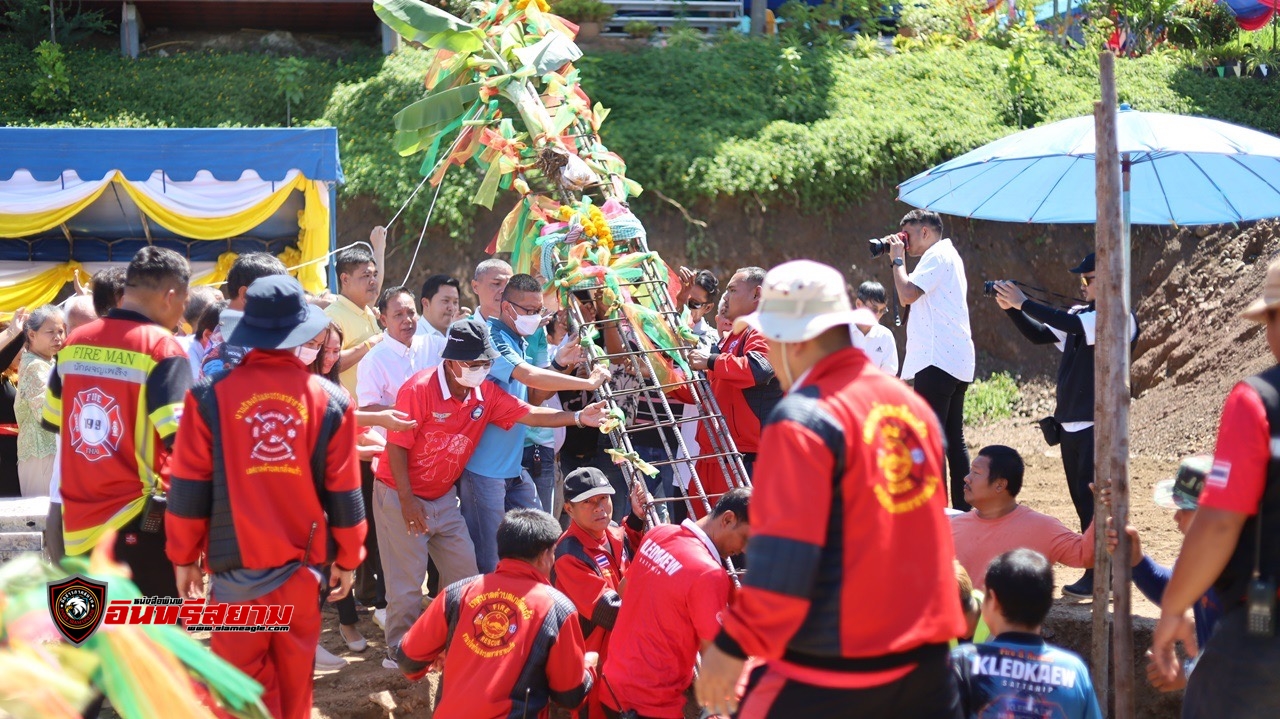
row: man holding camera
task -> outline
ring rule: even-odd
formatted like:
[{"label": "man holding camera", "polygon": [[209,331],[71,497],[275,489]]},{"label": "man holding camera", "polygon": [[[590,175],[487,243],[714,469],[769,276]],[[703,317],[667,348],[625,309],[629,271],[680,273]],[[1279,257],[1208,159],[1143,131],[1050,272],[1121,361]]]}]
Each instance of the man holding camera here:
[{"label": "man holding camera", "polygon": [[[1170,580],[1163,593],[1161,618],[1153,635],[1152,658],[1163,682],[1177,679],[1179,661],[1173,643],[1181,640],[1190,651],[1196,645],[1192,607],[1212,585],[1221,601],[1223,612],[1188,681],[1181,716],[1192,719],[1211,717],[1274,717],[1280,715],[1280,697],[1275,680],[1280,663],[1280,639],[1276,633],[1277,582],[1280,578],[1280,462],[1275,451],[1280,440],[1280,364],[1238,383],[1229,395],[1221,415],[1212,467],[1207,477]],[[1280,261],[1273,261],[1268,267],[1261,297],[1248,307],[1241,318],[1264,325],[1266,342],[1275,360],[1280,363]]]},{"label": "man holding camera", "polygon": [[[913,382],[914,390],[927,401],[937,415],[946,440],[946,463],[949,469],[952,506],[966,512],[970,507],[963,497],[964,478],[969,474],[969,456],[963,432],[963,410],[965,393],[975,373],[975,355],[967,306],[967,283],[963,263],[951,240],[943,237],[943,222],[936,212],[916,209],[906,214],[900,222],[900,232],[883,239],[889,246],[895,287],[903,304],[911,306],[901,379]],[[921,258],[910,275],[905,268],[906,254]]]},{"label": "man holding camera", "polygon": [[[1084,532],[1094,520],[1094,498],[1089,486],[1093,483],[1094,447],[1093,413],[1094,407],[1094,356],[1096,312],[1095,255],[1091,253],[1069,272],[1080,276],[1081,294],[1085,303],[1064,311],[1029,299],[1013,281],[993,282],[996,301],[1026,338],[1036,344],[1055,344],[1063,352],[1057,378],[1056,405],[1053,416],[1041,421],[1050,445],[1061,443],[1061,452],[1069,493]],[[1063,588],[1065,594],[1078,597],[1092,597],[1094,572],[1089,568],[1080,580]],[[1136,318],[1131,317],[1131,340],[1137,337]]]}]

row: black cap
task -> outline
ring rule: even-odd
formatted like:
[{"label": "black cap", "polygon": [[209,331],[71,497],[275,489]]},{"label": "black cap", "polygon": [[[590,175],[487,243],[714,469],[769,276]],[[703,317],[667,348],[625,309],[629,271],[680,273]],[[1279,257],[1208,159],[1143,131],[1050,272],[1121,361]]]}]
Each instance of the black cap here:
[{"label": "black cap", "polygon": [[593,467],[582,467],[571,472],[565,477],[563,489],[565,500],[569,502],[580,502],[599,495],[614,495],[615,491],[608,479],[601,470]]},{"label": "black cap", "polygon": [[277,275],[257,279],[246,289],[244,312],[223,311],[221,318],[226,342],[234,346],[264,349],[288,349],[300,346],[313,339],[328,327],[330,320],[321,309],[308,303],[304,290],[296,279],[289,276]]},{"label": "black cap", "polygon": [[480,360],[494,360],[500,355],[492,346],[487,325],[481,321],[469,318],[454,322],[448,329],[446,337],[446,345],[441,355],[441,359],[468,362]]},{"label": "black cap", "polygon": [[1089,253],[1080,263],[1077,267],[1071,269],[1070,273],[1081,274],[1095,271],[1095,253]]}]

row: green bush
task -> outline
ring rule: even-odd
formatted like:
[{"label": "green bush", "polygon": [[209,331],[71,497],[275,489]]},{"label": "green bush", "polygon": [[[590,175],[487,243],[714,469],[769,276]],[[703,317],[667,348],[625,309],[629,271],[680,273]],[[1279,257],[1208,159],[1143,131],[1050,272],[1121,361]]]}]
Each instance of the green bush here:
[{"label": "green bush", "polygon": [[653,24],[643,20],[631,20],[624,25],[624,32],[632,38],[643,39],[647,39],[655,33],[658,28]]},{"label": "green bush", "polygon": [[40,111],[50,112],[61,108],[68,104],[70,84],[65,63],[65,56],[60,46],[46,40],[39,43],[34,51],[36,67],[35,78],[31,92],[31,102]]},{"label": "green bush", "polygon": [[574,23],[594,22],[601,23],[608,21],[614,15],[614,8],[598,0],[554,0],[551,4],[552,12]]},{"label": "green bush", "polygon": [[965,426],[973,426],[986,424],[1010,417],[1014,407],[1020,399],[1020,394],[1015,380],[1008,372],[994,373],[985,380],[977,380],[968,389],[965,396],[963,412]]},{"label": "green bush", "polygon": [[[1018,122],[1047,122],[1091,113],[1097,93],[1097,54],[1087,51],[1070,52],[1035,44],[1034,80],[1008,78],[1009,49],[979,42],[868,58],[842,47],[816,48],[725,35],[720,41],[588,55],[576,63],[589,96],[612,110],[602,130],[605,142],[627,160],[629,176],[686,206],[719,199],[762,205],[789,205],[812,211],[848,207],[933,165],[1014,131]],[[71,104],[56,115],[45,114],[31,93],[37,72],[34,55],[21,45],[0,41],[0,125],[58,124],[68,126],[180,127],[279,126],[285,121],[277,59],[263,55],[194,53],[126,60],[109,51],[63,48]],[[431,56],[411,48],[385,59],[371,50],[337,61],[302,58],[290,108],[295,125],[330,125],[339,127],[346,196],[371,197],[391,215],[419,184],[423,155],[401,158],[392,149],[392,115],[423,96],[422,80]],[[1280,110],[1273,83],[1252,80],[1224,81],[1188,65],[1191,56],[1158,49],[1149,56],[1117,62],[1119,98],[1140,110],[1208,115],[1280,135]],[[459,241],[472,241],[476,208],[469,200],[480,182],[473,168],[451,169],[440,192],[432,222]],[[405,228],[420,229],[434,192],[428,187],[405,210]],[[1010,114],[1019,93],[1035,118]]]}]

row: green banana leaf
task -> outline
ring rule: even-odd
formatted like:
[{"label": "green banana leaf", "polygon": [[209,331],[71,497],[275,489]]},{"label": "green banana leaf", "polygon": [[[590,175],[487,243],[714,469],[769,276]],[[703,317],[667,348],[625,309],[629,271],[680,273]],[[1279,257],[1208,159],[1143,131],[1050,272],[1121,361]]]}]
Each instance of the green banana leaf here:
[{"label": "green banana leaf", "polygon": [[374,9],[379,18],[396,32],[410,41],[420,43],[432,49],[446,49],[459,53],[471,54],[480,50],[483,46],[485,37],[482,31],[470,24],[443,10],[418,0],[374,0]]},{"label": "green banana leaf", "polygon": [[481,83],[473,83],[431,94],[403,109],[394,116],[396,130],[395,141],[396,152],[403,156],[410,155],[431,144],[439,132],[451,123],[461,118],[479,97]]}]

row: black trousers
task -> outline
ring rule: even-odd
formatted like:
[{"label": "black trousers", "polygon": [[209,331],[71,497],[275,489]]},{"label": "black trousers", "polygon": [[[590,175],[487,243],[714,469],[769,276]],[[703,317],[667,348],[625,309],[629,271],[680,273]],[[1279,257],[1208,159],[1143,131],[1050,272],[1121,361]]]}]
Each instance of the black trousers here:
[{"label": "black trousers", "polygon": [[1082,533],[1093,522],[1095,501],[1089,487],[1094,477],[1094,427],[1076,432],[1061,432],[1060,447],[1069,493],[1079,519]]},{"label": "black trousers", "polygon": [[1246,632],[1246,610],[1242,607],[1228,612],[1217,622],[1213,633],[1189,678],[1183,702],[1182,715],[1183,719],[1272,719],[1280,715],[1280,693],[1277,689],[1276,678],[1280,673],[1280,637],[1254,637]]},{"label": "black trousers", "polygon": [[913,381],[913,388],[933,409],[941,426],[945,440],[946,462],[950,478],[951,503],[956,510],[967,511],[971,507],[963,498],[964,479],[970,470],[970,459],[964,436],[964,424],[963,415],[964,399],[969,385],[934,365],[917,371]]},{"label": "black trousers", "polygon": [[385,587],[377,541],[377,531],[372,504],[373,485],[376,479],[370,462],[361,462],[361,490],[365,508],[365,515],[367,526],[367,533],[365,541],[366,558],[357,570],[354,587],[355,596],[365,607],[386,608]]},{"label": "black trousers", "polygon": [[843,719],[855,717],[859,719],[962,719],[964,715],[955,678],[945,652],[920,661],[916,668],[897,681],[878,686],[856,689],[840,689],[817,686],[788,679],[764,667],[756,670],[753,674],[737,715],[738,719],[793,719],[800,716],[809,719]]}]

